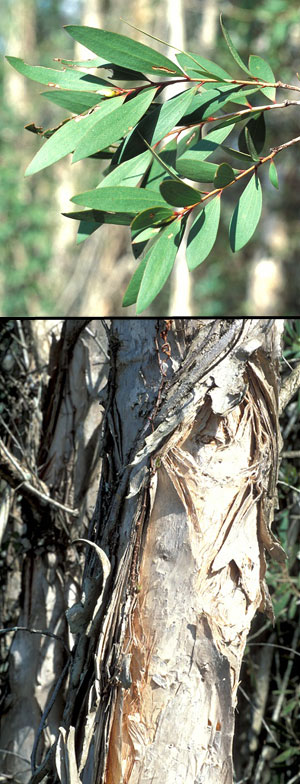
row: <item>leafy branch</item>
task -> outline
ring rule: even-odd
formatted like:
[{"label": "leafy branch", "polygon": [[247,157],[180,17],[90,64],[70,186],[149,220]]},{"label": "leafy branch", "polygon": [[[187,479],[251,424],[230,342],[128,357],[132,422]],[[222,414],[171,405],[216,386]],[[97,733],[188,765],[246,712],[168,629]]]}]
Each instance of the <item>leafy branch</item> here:
[{"label": "leafy branch", "polygon": [[[241,58],[221,18],[220,22],[224,37],[235,64],[246,73],[246,78],[234,78],[218,64],[196,53],[185,52],[174,46],[177,53],[174,61],[143,44],[120,34],[90,27],[67,25],[66,32],[96,55],[96,59],[80,62],[55,58],[64,68],[60,70],[28,65],[19,58],[8,56],[9,63],[22,74],[51,88],[42,95],[71,113],[55,128],[44,130],[30,123],[26,128],[47,139],[26,169],[26,175],[34,174],[73,152],[73,162],[92,157],[106,159],[109,165],[96,189],[76,195],[71,200],[82,208],[64,215],[79,221],[78,242],[83,241],[105,222],[130,226],[133,253],[139,263],[123,299],[124,307],[136,303],[137,313],[144,311],[161,290],[172,270],[180,242],[187,231],[186,261],[191,271],[207,258],[217,238],[223,193],[246,177],[248,181],[235,207],[229,226],[229,239],[232,252],[240,250],[252,237],[260,217],[262,206],[262,190],[258,173],[262,165],[269,163],[269,178],[274,187],[278,189],[278,177],[274,159],[279,152],[300,141],[300,136],[264,151],[266,137],[265,116],[269,111],[299,105],[300,101],[289,99],[277,102],[276,89],[300,91],[300,87],[276,80],[269,63],[258,55],[250,55],[247,66]],[[177,84],[186,89],[162,103],[157,100],[166,87]],[[214,153],[221,153],[224,159],[217,163],[209,160]],[[111,73],[105,80],[97,75],[100,68]],[[259,92],[268,98],[268,103],[256,103]],[[238,147],[223,144],[231,134]],[[228,157],[239,161],[239,168],[228,162]]]}]

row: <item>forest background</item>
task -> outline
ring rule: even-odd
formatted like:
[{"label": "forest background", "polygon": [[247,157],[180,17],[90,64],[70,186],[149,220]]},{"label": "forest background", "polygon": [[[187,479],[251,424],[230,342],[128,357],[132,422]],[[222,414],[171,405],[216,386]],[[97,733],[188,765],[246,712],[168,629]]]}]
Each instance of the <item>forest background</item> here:
[{"label": "forest background", "polygon": [[[21,57],[30,64],[56,67],[53,57],[82,59],[90,54],[64,32],[63,25],[73,23],[100,27],[134,37],[173,58],[175,52],[131,29],[120,17],[150,33],[189,51],[198,52],[233,72],[232,59],[221,33],[219,15],[221,11],[231,35],[244,60],[253,52],[268,60],[278,80],[298,85],[300,30],[299,5],[295,0],[248,0],[242,3],[217,0],[166,0],[162,3],[155,0],[71,0],[1,0],[0,65],[0,100],[3,108],[0,120],[1,177],[0,188],[0,243],[2,258],[0,269],[0,315],[98,315],[134,315],[135,307],[121,308],[122,296],[136,267],[130,248],[128,226],[103,226],[81,245],[76,245],[77,223],[62,216],[61,212],[70,210],[69,200],[75,193],[96,187],[107,162],[93,159],[81,161],[71,167],[70,156],[32,177],[24,179],[26,167],[40,146],[37,136],[24,130],[24,125],[31,122],[51,128],[64,117],[62,110],[39,95],[45,88],[15,72],[4,59],[5,54]],[[191,273],[187,269],[184,259],[178,258],[174,272],[164,289],[143,315],[269,315],[280,315],[297,313],[300,290],[299,252],[300,152],[299,145],[294,145],[278,157],[279,192],[272,187],[266,171],[262,171],[262,185],[265,196],[262,217],[253,239],[245,248],[233,255],[224,239],[237,194],[229,191],[216,244],[206,261]],[[298,135],[297,107],[293,106],[284,111],[269,113],[267,145],[274,146]]]}]

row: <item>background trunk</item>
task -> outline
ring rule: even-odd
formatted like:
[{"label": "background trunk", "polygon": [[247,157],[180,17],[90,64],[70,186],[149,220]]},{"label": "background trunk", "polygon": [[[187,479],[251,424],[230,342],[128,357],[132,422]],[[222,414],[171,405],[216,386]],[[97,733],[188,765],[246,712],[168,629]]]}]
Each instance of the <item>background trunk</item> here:
[{"label": "background trunk", "polygon": [[[4,367],[1,461],[1,474],[9,488],[4,544],[7,560],[19,563],[3,584],[5,627],[17,625],[39,632],[17,631],[9,653],[7,694],[2,723],[0,746],[10,753],[3,756],[2,770],[16,781],[37,783],[51,770],[51,781],[116,784],[154,781],[228,784],[232,783],[232,742],[237,686],[247,634],[257,608],[273,614],[265,583],[265,548],[280,562],[285,555],[270,531],[278,465],[278,367],[282,323],[271,319],[188,319],[88,321],[68,319],[64,322],[7,322],[1,339]],[[22,607],[18,618],[18,596],[22,571]],[[12,401],[13,389],[22,390],[16,405]]]}]

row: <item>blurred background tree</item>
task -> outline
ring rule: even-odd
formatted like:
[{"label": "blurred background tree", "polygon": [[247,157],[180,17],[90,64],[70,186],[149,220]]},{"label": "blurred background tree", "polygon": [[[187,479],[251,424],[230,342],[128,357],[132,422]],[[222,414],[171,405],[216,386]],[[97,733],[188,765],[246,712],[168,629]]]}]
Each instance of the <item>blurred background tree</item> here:
[{"label": "blurred background tree", "polygon": [[[25,315],[35,313],[42,315],[134,315],[135,308],[122,309],[122,296],[136,265],[131,253],[128,229],[123,227],[102,227],[82,245],[76,245],[76,224],[62,216],[61,212],[70,209],[69,198],[77,192],[96,187],[106,162],[93,159],[71,166],[69,157],[31,178],[24,179],[25,168],[38,149],[37,137],[23,130],[23,125],[32,121],[44,127],[52,126],[63,117],[62,110],[53,104],[40,98],[41,86],[20,76],[2,59],[0,63],[0,95],[3,108],[0,124],[2,174],[0,186],[0,208],[4,218],[0,230],[0,242],[3,249],[0,275],[1,315]],[[221,34],[218,16],[221,10],[236,45],[245,61],[252,52],[269,60],[277,79],[298,85],[300,27],[298,3],[294,0],[248,0],[242,4],[217,0],[193,0],[185,7],[181,1],[160,3],[155,0],[114,0],[40,0],[1,0],[2,30],[0,45],[2,52],[22,57],[31,64],[53,67],[53,57],[78,58],[86,57],[86,52],[61,30],[68,23],[90,24],[135,37],[151,46],[151,41],[127,26],[120,17],[157,36],[217,61],[234,76],[237,72]],[[275,191],[269,182],[267,171],[262,171],[264,206],[261,220],[252,242],[235,255],[230,251],[227,238],[228,224],[233,208],[233,196],[230,189],[223,206],[221,229],[214,249],[206,261],[187,277],[180,259],[170,280],[145,315],[250,315],[280,315],[297,312],[300,291],[298,218],[300,193],[298,172],[300,159],[299,146],[295,145],[278,157],[280,191]],[[291,107],[284,111],[269,114],[267,146],[274,146],[298,134],[297,107]],[[154,46],[162,52],[165,48],[155,41]]]}]

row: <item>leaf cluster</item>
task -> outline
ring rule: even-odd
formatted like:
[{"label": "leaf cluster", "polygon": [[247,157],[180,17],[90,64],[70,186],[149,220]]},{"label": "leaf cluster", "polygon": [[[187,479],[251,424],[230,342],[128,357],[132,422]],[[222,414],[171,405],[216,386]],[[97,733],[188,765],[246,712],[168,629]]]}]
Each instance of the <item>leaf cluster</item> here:
[{"label": "leaf cluster", "polygon": [[[67,33],[97,56],[87,61],[58,60],[63,68],[48,68],[28,65],[20,58],[9,56],[8,61],[19,73],[49,87],[42,95],[71,113],[55,128],[43,130],[32,123],[25,127],[46,140],[25,171],[29,176],[72,153],[74,162],[89,158],[105,159],[108,164],[101,180],[95,189],[74,196],[72,201],[82,208],[64,215],[79,221],[78,242],[82,242],[104,223],[128,225],[131,231],[132,251],[139,264],[122,299],[124,307],[136,303],[137,314],[143,312],[162,289],[172,270],[180,243],[186,234],[186,259],[189,270],[193,270],[207,258],[215,243],[220,221],[223,193],[240,180],[244,187],[236,203],[229,225],[229,241],[232,252],[238,251],[251,239],[260,218],[262,207],[262,191],[258,168],[268,160],[271,184],[277,188],[278,181],[274,158],[276,151],[263,155],[266,137],[264,112],[274,105],[276,96],[275,77],[269,64],[258,55],[250,55],[247,66],[241,59],[221,18],[222,32],[233,60],[243,74],[235,78],[217,64],[197,54],[178,50],[174,61],[152,48],[121,34],[84,26],[66,25]],[[179,94],[163,101],[163,90],[170,84],[178,84]],[[237,149],[228,142],[228,136],[239,130]],[[209,159],[215,154],[222,158],[215,163]],[[263,100],[263,106],[250,103]]]}]

